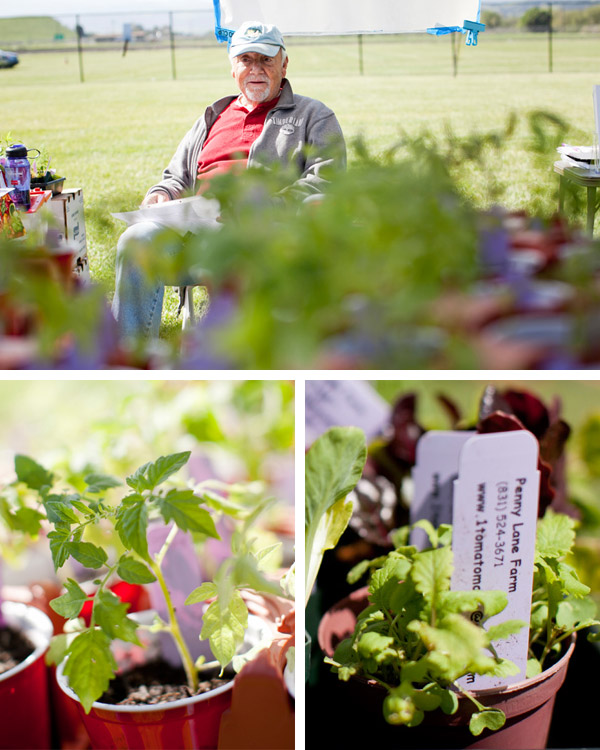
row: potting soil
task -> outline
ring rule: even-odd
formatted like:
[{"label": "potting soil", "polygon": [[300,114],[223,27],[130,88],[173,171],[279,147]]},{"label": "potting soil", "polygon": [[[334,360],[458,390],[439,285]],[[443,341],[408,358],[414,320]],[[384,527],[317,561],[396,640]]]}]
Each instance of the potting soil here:
[{"label": "potting soil", "polygon": [[0,628],[0,674],[1,674],[15,667],[27,658],[36,649],[28,638],[18,631],[5,626]]},{"label": "potting soil", "polygon": [[184,670],[180,668],[175,668],[164,661],[159,660],[137,666],[123,673],[117,675],[111,682],[109,688],[100,698],[99,702],[117,705],[151,705],[163,702],[170,702],[206,692],[221,686],[231,681],[231,677],[219,677],[215,676],[202,680],[199,684],[198,689],[194,692],[188,687]]}]

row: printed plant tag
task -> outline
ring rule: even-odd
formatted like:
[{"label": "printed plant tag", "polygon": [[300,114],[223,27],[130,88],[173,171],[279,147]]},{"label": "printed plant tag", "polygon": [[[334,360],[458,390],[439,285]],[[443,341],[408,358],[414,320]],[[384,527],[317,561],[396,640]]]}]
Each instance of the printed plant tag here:
[{"label": "printed plant tag", "polygon": [[[463,446],[475,433],[471,431],[429,431],[423,435],[417,443],[416,454],[416,463],[412,473],[414,489],[410,509],[410,524],[426,519],[436,528],[445,523],[452,523],[452,513],[454,482],[458,474],[459,455]],[[423,529],[413,529],[409,540],[419,549],[423,549],[429,545],[427,537]]]},{"label": "printed plant tag", "polygon": [[[486,621],[485,628],[514,618],[529,624],[540,476],[537,468],[539,448],[536,438],[527,430],[473,436],[464,446],[460,454],[458,479],[454,482],[453,534],[454,569],[451,586],[452,590],[501,590],[507,592],[508,604],[502,612]],[[465,689],[487,689],[511,684],[525,679],[529,629],[527,624],[516,634],[494,643],[498,655],[514,662],[520,669],[519,675],[503,678],[469,674],[458,682]],[[472,619],[477,622],[481,617],[481,612],[473,612]]]},{"label": "printed plant tag", "polygon": [[311,381],[307,380],[305,387],[305,441],[307,446],[329,428],[335,426],[353,426],[361,428],[365,433],[368,442],[383,431],[390,421],[391,407],[367,381],[327,380]]}]

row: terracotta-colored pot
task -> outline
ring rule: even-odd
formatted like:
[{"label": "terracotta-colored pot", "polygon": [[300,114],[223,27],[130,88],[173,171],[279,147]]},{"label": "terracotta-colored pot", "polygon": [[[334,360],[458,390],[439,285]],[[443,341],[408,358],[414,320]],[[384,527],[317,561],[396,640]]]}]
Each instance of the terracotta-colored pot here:
[{"label": "terracotta-colored pot", "polygon": [[39,609],[15,602],[3,602],[2,607],[2,614],[7,624],[27,636],[36,648],[22,663],[0,675],[0,748],[12,749],[21,748],[49,748],[51,744],[50,719],[48,692],[47,671],[44,659],[53,631],[51,620]]},{"label": "terracotta-colored pot", "polygon": [[[537,677],[519,682],[501,690],[496,689],[472,691],[473,695],[484,705],[500,709],[506,714],[506,723],[501,729],[494,732],[487,730],[475,738],[468,730],[468,721],[474,709],[469,699],[459,698],[459,710],[450,717],[439,711],[429,713],[422,724],[415,728],[392,727],[383,720],[382,706],[386,691],[374,682],[361,678],[354,678],[345,683],[339,680],[339,689],[344,691],[343,702],[349,715],[356,711],[371,712],[367,723],[376,736],[380,724],[387,737],[393,737],[400,747],[462,748],[466,749],[541,750],[546,747],[556,693],[563,684],[575,643],[574,637],[568,649],[559,661]],[[362,588],[339,602],[324,615],[319,626],[318,635],[319,646],[326,655],[331,657],[339,643],[353,633],[358,614],[367,606],[367,588]]]},{"label": "terracotta-colored pot", "polygon": [[[90,713],[86,714],[76,694],[71,690],[63,673],[64,662],[57,669],[56,677],[61,690],[76,704],[90,739],[93,748],[122,748],[176,750],[187,748],[209,749],[217,747],[222,714],[231,704],[233,682],[197,696],[160,704],[124,706],[104,703],[97,701],[93,703]],[[265,626],[258,618],[249,616],[249,627],[247,633],[247,647],[253,646],[265,636]],[[145,621],[145,612],[131,617]]]}]

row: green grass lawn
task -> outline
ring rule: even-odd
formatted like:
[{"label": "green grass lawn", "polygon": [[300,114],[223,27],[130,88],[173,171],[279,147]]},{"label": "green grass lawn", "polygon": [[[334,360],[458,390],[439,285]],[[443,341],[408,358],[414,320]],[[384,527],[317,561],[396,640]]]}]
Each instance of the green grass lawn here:
[{"label": "green grass lawn", "polygon": [[[448,37],[404,37],[364,38],[364,75],[358,75],[358,46],[355,39],[338,39],[333,43],[308,44],[299,40],[291,40],[289,76],[296,91],[325,101],[336,112],[349,142],[360,134],[374,152],[381,153],[398,141],[403,131],[415,135],[425,130],[442,139],[448,126],[458,135],[502,129],[510,112],[519,114],[519,128],[499,156],[491,155],[487,172],[502,189],[501,202],[510,207],[549,212],[555,207],[557,183],[552,172],[553,153],[541,165],[530,156],[526,114],[533,110],[546,110],[558,115],[570,124],[565,138],[574,143],[590,143],[593,131],[592,88],[597,82],[600,47],[594,37],[554,35],[554,73],[548,73],[547,41],[544,35],[495,35],[481,36],[477,48],[461,47],[458,77],[452,76],[451,47]],[[216,45],[176,50],[177,81],[172,79],[170,50],[130,51],[124,58],[119,51],[84,51],[83,64],[85,83],[80,83],[77,52],[25,53],[15,69],[0,71],[4,105],[0,137],[8,132],[31,147],[45,146],[52,155],[52,166],[67,177],[67,187],[83,187],[91,274],[113,294],[115,244],[123,226],[109,214],[136,207],[150,185],[155,184],[182,136],[210,102],[234,90],[224,48]],[[491,198],[479,170],[467,166],[460,172],[461,187],[481,206],[487,205]],[[167,329],[173,325],[174,296],[168,299]]]}]

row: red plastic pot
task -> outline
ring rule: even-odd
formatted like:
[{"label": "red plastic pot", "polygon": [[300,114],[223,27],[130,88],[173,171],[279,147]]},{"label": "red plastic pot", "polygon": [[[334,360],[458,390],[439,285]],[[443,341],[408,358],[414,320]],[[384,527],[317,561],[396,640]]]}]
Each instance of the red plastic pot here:
[{"label": "red plastic pot", "polygon": [[[76,705],[89,736],[93,748],[142,748],[167,750],[196,749],[211,749],[217,747],[222,713],[231,706],[233,682],[198,696],[155,705],[119,706],[98,702],[93,704],[89,714],[85,713],[77,696],[70,688],[63,674],[63,663],[57,669],[57,680],[61,689]],[[266,633],[259,618],[249,616],[248,646],[258,643]],[[138,613],[139,620],[145,620],[147,613]]]},{"label": "red plastic pot", "polygon": [[15,602],[3,602],[2,607],[2,614],[7,624],[27,636],[35,647],[33,653],[17,666],[0,675],[0,748],[49,748],[51,744],[50,733],[50,718],[47,673],[44,657],[53,633],[53,627],[49,618],[39,609]]},{"label": "red plastic pot", "polygon": [[[369,712],[374,715],[366,722],[372,728],[379,726],[402,747],[461,748],[467,749],[542,750],[546,747],[556,693],[563,684],[575,643],[575,637],[560,660],[537,677],[514,684],[502,690],[497,689],[472,691],[473,695],[484,705],[500,709],[506,714],[506,723],[500,730],[493,732],[486,730],[476,738],[469,732],[468,723],[474,708],[468,699],[460,698],[458,712],[450,717],[439,711],[431,712],[420,726],[413,728],[386,725],[381,710],[386,691],[374,682],[361,678],[353,678],[346,683],[339,681],[338,687],[344,694],[341,700],[349,715],[356,711]],[[368,604],[366,588],[362,588],[339,602],[325,614],[319,625],[318,640],[321,649],[328,656],[332,656],[338,644],[354,632],[357,616]]]}]

